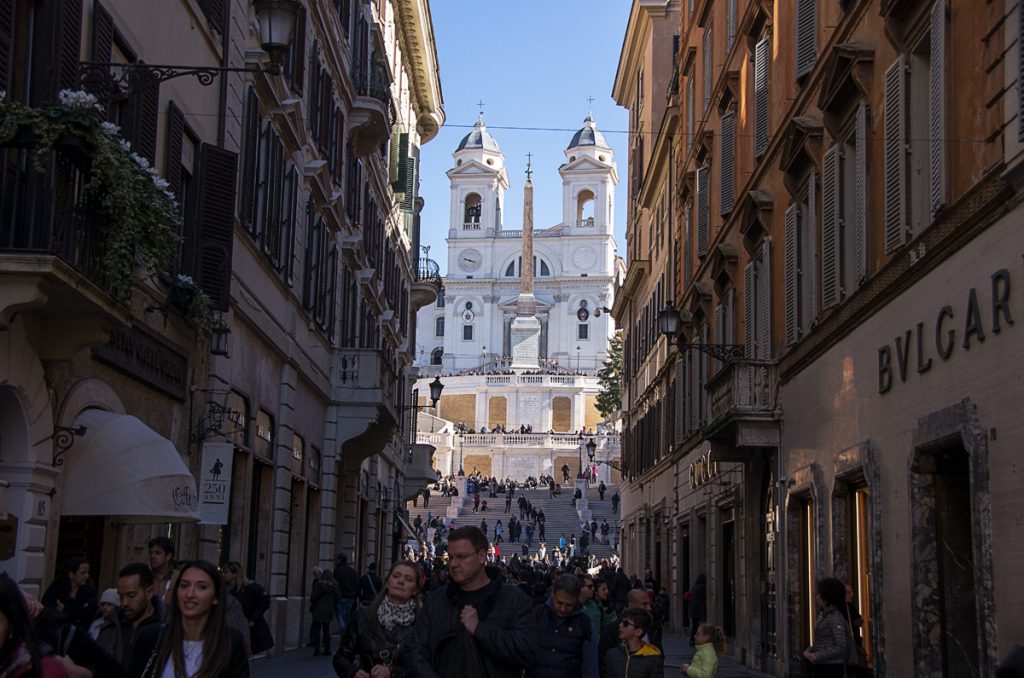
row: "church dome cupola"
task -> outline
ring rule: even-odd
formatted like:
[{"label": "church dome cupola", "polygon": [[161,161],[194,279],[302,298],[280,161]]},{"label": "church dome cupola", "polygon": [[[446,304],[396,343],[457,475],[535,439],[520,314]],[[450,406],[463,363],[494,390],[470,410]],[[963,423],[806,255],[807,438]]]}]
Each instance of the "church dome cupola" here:
[{"label": "church dome cupola", "polygon": [[482,117],[481,117],[474,126],[473,130],[463,138],[457,147],[456,152],[468,150],[480,149],[494,153],[501,153],[500,149],[495,139],[488,133]]},{"label": "church dome cupola", "polygon": [[583,147],[593,147],[605,149],[610,148],[602,132],[598,130],[592,115],[588,114],[584,121],[584,126],[575,133],[570,142],[566,150]]}]

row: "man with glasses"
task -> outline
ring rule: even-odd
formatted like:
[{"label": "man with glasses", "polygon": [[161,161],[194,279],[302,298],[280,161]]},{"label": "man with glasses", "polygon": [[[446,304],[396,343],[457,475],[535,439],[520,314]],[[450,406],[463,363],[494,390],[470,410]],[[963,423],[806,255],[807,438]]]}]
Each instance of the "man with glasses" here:
[{"label": "man with glasses", "polygon": [[594,578],[588,574],[579,575],[580,587],[580,601],[583,606],[583,610],[590,622],[596,639],[599,639],[602,626],[601,621],[601,611],[596,598],[596,587]]},{"label": "man with glasses", "polygon": [[[650,617],[652,606],[650,599],[642,589],[633,589],[628,592],[622,616],[605,624],[601,631],[599,641],[599,659],[603,665],[609,649],[613,649],[620,640],[619,633],[620,620],[625,619],[625,609],[644,610]],[[662,634],[661,628],[655,624],[652,617],[644,626],[644,633],[640,638],[645,642],[657,648],[661,648]]]},{"label": "man with glasses", "polygon": [[448,539],[448,559],[449,583],[428,595],[417,618],[407,668],[411,675],[426,678],[453,678],[465,676],[487,676],[491,678],[519,678],[524,670],[533,663],[539,641],[539,634],[530,599],[518,588],[503,581],[497,569],[487,565],[487,537],[475,526],[465,526],[452,531]]}]

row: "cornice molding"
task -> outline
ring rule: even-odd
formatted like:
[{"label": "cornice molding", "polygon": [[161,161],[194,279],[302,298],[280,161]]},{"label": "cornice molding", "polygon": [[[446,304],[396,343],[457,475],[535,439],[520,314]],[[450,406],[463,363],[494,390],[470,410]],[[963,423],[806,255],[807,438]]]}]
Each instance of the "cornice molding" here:
[{"label": "cornice molding", "polygon": [[401,48],[411,75],[410,95],[416,116],[416,128],[422,145],[435,138],[445,119],[436,45],[428,0],[395,0],[396,20]]}]

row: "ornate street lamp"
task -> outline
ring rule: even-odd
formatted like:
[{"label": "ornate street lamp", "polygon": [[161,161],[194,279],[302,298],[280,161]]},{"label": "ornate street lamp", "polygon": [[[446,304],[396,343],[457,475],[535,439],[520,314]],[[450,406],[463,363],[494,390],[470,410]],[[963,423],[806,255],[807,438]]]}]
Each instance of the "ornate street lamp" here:
[{"label": "ornate street lamp", "polygon": [[698,350],[724,363],[744,357],[744,349],[743,345],[723,344],[713,344],[688,341],[681,331],[682,316],[679,310],[675,308],[671,300],[666,302],[666,306],[658,313],[658,331],[671,342],[675,344],[680,352],[685,352],[691,350]]},{"label": "ornate street lamp", "polygon": [[435,380],[429,383],[430,395],[432,403],[436,408],[437,402],[441,399],[441,395],[444,385],[440,380],[439,376],[435,376]]}]

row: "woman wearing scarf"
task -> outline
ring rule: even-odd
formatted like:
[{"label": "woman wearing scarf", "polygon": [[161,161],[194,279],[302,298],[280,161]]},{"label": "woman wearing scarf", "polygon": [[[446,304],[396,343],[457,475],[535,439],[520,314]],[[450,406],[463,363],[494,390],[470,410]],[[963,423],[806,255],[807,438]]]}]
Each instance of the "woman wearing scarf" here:
[{"label": "woman wearing scarf", "polygon": [[370,606],[360,608],[348,628],[333,662],[336,673],[341,678],[386,678],[401,678],[406,675],[402,661],[420,605],[419,599],[421,570],[415,563],[406,560],[395,563],[388,574],[382,591]]}]

